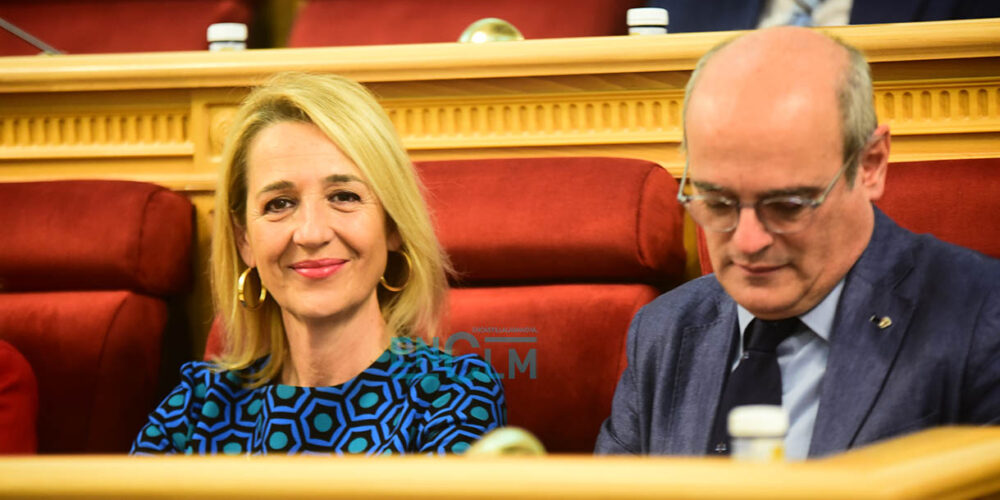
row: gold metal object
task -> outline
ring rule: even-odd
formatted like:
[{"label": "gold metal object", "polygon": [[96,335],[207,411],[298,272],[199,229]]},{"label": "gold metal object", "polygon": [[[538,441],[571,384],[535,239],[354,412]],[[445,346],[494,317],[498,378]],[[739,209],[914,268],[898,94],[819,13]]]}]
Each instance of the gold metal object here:
[{"label": "gold metal object", "polygon": [[464,43],[479,43],[501,41],[524,40],[523,36],[517,28],[510,23],[502,19],[496,18],[483,18],[472,23],[462,33],[458,41]]},{"label": "gold metal object", "polygon": [[237,297],[240,304],[245,308],[251,310],[258,309],[264,302],[267,295],[267,291],[259,277],[259,272],[258,275],[258,280],[260,287],[257,302],[252,304],[246,300],[245,288],[247,279],[251,271],[256,270],[256,267],[244,270],[238,278],[237,287]]},{"label": "gold metal object", "polygon": [[509,426],[495,429],[487,433],[477,441],[465,452],[466,456],[527,455],[545,455],[546,451],[541,442],[530,432],[522,428]]},{"label": "gold metal object", "polygon": [[402,283],[398,285],[390,285],[386,279],[384,274],[380,278],[380,282],[384,288],[391,292],[398,292],[403,290],[408,283],[413,273],[412,261],[406,252],[401,250],[396,253],[401,254],[407,265],[407,279]]}]

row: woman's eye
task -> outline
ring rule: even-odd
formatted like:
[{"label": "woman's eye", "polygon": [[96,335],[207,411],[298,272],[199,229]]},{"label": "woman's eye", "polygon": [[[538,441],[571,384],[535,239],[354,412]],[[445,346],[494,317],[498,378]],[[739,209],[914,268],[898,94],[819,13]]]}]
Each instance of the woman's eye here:
[{"label": "woman's eye", "polygon": [[293,205],[292,201],[286,198],[277,198],[272,200],[271,200],[265,204],[264,209],[265,213],[272,213],[281,211],[292,207]]},{"label": "woman's eye", "polygon": [[353,203],[361,201],[361,197],[357,194],[352,192],[346,191],[339,191],[330,195],[330,201],[337,203]]}]

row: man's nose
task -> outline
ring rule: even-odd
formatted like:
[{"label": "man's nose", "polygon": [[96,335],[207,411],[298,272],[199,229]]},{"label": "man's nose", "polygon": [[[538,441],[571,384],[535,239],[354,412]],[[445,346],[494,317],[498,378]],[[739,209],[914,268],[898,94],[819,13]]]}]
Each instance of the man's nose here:
[{"label": "man's nose", "polygon": [[332,212],[323,199],[322,201],[303,201],[299,208],[296,227],[293,236],[293,240],[295,244],[306,247],[315,247],[324,245],[332,239],[334,234]]},{"label": "man's nose", "polygon": [[756,254],[768,247],[773,241],[773,236],[765,227],[758,217],[754,207],[741,207],[738,213],[738,222],[732,236],[732,241],[738,251],[744,255],[751,255]]}]

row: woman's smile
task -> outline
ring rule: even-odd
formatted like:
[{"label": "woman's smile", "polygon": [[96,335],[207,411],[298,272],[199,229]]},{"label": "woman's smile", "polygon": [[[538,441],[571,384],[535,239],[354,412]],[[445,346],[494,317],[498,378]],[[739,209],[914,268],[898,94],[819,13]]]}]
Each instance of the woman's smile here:
[{"label": "woman's smile", "polygon": [[331,276],[342,268],[348,261],[344,259],[320,259],[316,260],[305,260],[297,262],[288,267],[304,277],[312,279],[322,279]]}]

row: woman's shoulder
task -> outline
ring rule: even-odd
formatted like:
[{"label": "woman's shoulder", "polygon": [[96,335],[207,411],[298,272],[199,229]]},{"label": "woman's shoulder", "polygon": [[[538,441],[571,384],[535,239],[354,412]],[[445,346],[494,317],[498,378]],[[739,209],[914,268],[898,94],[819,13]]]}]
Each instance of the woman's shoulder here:
[{"label": "woman's shoulder", "polygon": [[180,368],[181,385],[186,385],[195,391],[196,395],[202,395],[210,388],[226,389],[228,392],[241,391],[245,385],[247,379],[246,375],[256,369],[259,362],[255,362],[249,367],[241,369],[231,370],[224,369],[216,361],[191,361],[183,364]]},{"label": "woman's shoulder", "polygon": [[491,365],[484,359],[476,354],[469,354],[455,355],[420,341],[412,341],[411,352],[406,355],[418,369],[416,374],[418,378],[427,379],[437,379],[444,383],[448,381],[468,386],[494,386],[501,387],[500,377]]}]

